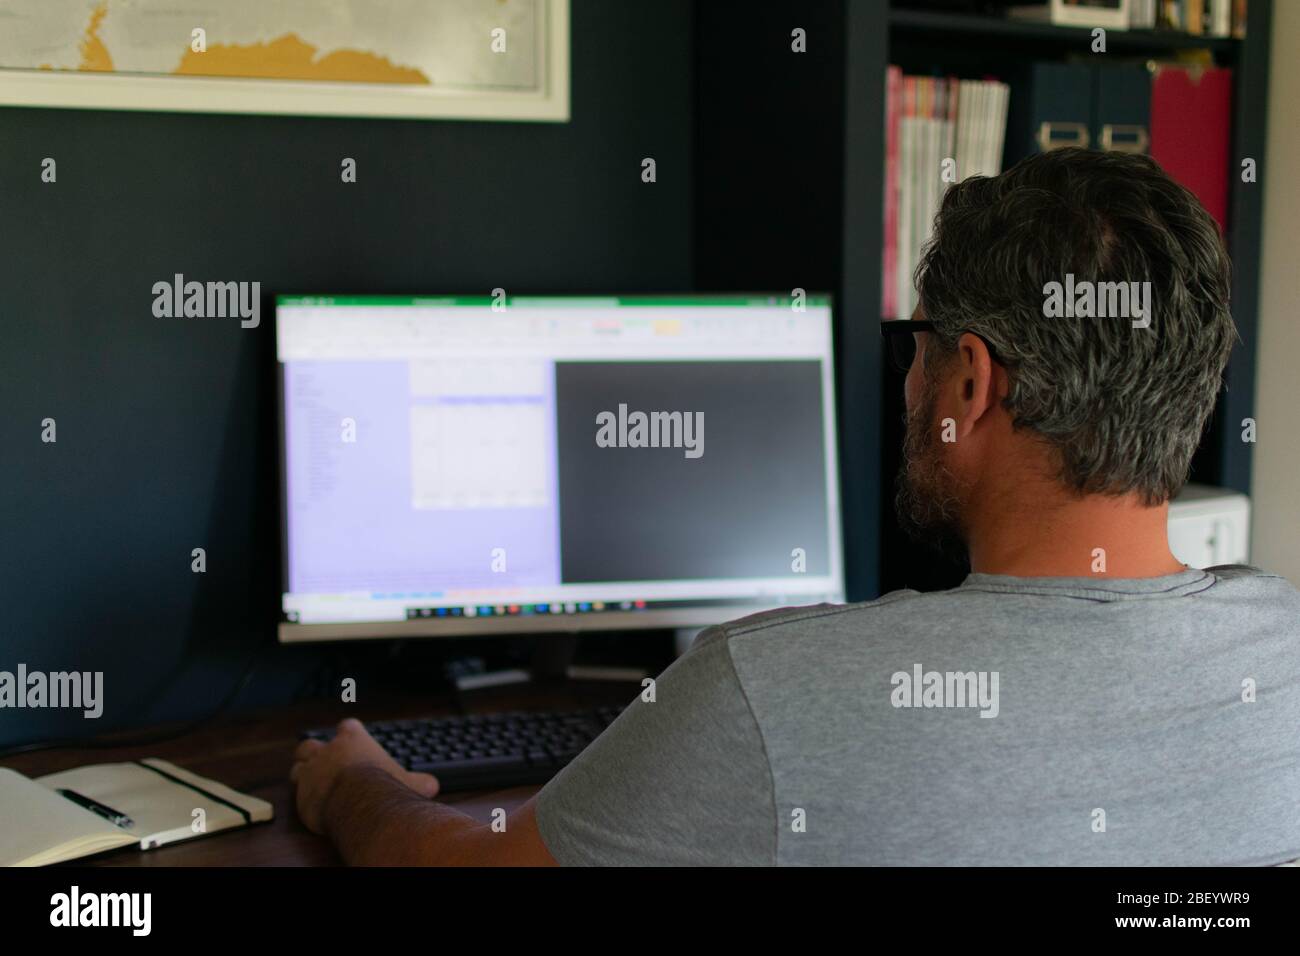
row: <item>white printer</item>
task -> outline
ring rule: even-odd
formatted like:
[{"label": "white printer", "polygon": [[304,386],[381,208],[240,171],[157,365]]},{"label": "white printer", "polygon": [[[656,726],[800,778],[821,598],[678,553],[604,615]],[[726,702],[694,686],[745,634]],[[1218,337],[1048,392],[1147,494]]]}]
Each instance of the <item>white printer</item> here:
[{"label": "white printer", "polygon": [[1169,547],[1176,558],[1191,567],[1202,568],[1216,565],[1249,563],[1250,500],[1246,495],[1224,489],[1204,485],[1188,484],[1170,504],[1168,523]]}]

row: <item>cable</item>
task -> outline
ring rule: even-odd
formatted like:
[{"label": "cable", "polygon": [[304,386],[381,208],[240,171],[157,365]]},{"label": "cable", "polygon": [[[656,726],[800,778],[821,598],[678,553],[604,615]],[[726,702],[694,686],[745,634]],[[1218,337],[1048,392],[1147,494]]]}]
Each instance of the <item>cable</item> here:
[{"label": "cable", "polygon": [[232,689],[213,711],[180,726],[163,731],[131,737],[68,738],[33,742],[14,746],[0,750],[0,760],[18,754],[65,748],[94,749],[141,746],[161,742],[193,732],[203,727],[222,716],[234,703],[253,677],[262,651],[260,646],[253,651],[238,680]]}]

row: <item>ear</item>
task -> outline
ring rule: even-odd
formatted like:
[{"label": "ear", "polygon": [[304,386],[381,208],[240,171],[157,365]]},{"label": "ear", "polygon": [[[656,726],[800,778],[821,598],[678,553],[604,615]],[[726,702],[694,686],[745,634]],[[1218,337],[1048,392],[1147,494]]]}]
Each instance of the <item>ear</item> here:
[{"label": "ear", "polygon": [[956,409],[957,435],[961,439],[968,435],[991,414],[998,410],[1007,393],[1006,372],[994,362],[984,341],[970,332],[961,335],[957,343],[957,353],[951,380]]}]

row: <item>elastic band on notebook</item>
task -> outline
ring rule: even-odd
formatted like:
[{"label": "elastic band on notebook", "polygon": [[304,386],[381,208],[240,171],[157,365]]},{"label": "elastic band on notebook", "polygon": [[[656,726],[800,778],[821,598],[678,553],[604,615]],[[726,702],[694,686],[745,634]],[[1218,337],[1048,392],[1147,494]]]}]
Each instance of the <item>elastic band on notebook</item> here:
[{"label": "elastic band on notebook", "polygon": [[248,810],[236,804],[187,781],[142,761],[136,760],[136,764],[152,771],[175,783],[179,784],[230,808],[238,812],[247,824],[252,824],[252,819]]}]

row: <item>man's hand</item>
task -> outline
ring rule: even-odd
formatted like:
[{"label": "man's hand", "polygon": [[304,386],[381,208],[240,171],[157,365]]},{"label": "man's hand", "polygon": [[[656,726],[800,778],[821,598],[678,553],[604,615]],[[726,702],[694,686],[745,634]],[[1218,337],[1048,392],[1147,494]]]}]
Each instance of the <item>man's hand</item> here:
[{"label": "man's hand", "polygon": [[552,865],[556,864],[539,834],[533,799],[510,816],[506,827],[501,829],[483,824],[445,804],[429,799],[438,793],[439,783],[432,775],[408,772],[387,754],[356,719],[346,719],[339,724],[334,739],[328,743],[308,739],[299,745],[289,777],[297,786],[296,802],[299,816],[311,831],[329,836],[347,863],[370,865]]},{"label": "man's hand", "polygon": [[296,803],[300,818],[309,829],[317,834],[325,832],[325,806],[344,771],[366,766],[380,769],[421,797],[430,798],[437,794],[440,785],[433,775],[406,771],[373,739],[358,720],[350,718],[338,723],[335,737],[328,744],[318,740],[305,740],[298,746],[289,779],[297,786]]}]

